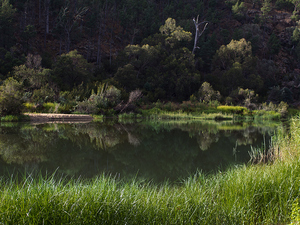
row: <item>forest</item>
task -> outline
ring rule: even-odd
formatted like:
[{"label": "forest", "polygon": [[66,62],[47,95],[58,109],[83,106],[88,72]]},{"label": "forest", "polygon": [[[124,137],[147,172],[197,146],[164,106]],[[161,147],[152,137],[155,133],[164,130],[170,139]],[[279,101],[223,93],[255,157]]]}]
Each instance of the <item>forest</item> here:
[{"label": "forest", "polygon": [[299,106],[300,84],[300,1],[292,0],[249,0],[245,1],[229,0],[178,0],[174,1],[164,0],[44,0],[0,0],[0,112],[2,116],[28,111],[34,111],[41,107],[56,103],[55,112],[74,112],[99,114],[113,112],[131,111],[130,104],[138,100],[139,106],[160,102],[197,102],[244,106],[250,109],[259,109],[263,104],[277,104],[284,102],[296,108]]}]

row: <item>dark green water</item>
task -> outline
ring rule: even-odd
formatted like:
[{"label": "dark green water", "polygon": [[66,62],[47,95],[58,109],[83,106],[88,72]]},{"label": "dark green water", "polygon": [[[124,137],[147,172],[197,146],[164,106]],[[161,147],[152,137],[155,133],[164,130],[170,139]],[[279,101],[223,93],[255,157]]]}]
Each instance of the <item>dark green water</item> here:
[{"label": "dark green water", "polygon": [[69,177],[91,178],[104,173],[119,177],[131,178],[135,177],[158,182],[166,180],[173,182],[194,174],[198,171],[208,173],[226,169],[230,165],[247,163],[250,158],[249,153],[251,146],[260,147],[265,142],[268,147],[270,138],[278,124],[270,124],[264,125],[240,123],[235,124],[227,122],[220,123],[212,122],[144,122],[123,124],[109,122],[105,123],[71,124],[44,124],[38,125],[11,123],[0,123],[0,176],[6,176],[13,174],[32,174],[36,173],[49,174],[54,172]]}]

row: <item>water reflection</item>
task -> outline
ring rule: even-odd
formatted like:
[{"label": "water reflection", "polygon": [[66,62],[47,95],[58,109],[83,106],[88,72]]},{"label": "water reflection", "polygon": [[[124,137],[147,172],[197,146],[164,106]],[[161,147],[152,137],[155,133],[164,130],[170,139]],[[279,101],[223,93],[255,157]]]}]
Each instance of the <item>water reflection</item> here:
[{"label": "water reflection", "polygon": [[137,177],[158,182],[167,179],[172,181],[189,176],[199,170],[206,172],[222,169],[231,164],[246,163],[249,159],[250,146],[260,146],[264,139],[268,139],[273,133],[277,124],[260,125],[243,123],[235,124],[227,122],[222,123],[210,122],[144,122],[124,124],[116,123],[57,124],[32,125],[28,124],[10,124],[2,123],[0,127],[0,176],[15,171],[39,171],[51,173],[57,170],[60,173],[75,177],[79,176],[87,178],[93,177],[103,172],[128,178]]}]

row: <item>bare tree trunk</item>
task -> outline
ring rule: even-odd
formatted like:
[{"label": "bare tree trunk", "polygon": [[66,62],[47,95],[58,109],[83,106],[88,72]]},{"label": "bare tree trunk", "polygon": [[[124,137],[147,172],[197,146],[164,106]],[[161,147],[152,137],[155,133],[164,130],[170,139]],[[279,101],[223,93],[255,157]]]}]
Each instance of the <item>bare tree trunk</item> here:
[{"label": "bare tree trunk", "polygon": [[134,43],[134,41],[135,35],[140,31],[138,29],[134,28],[134,29],[131,41],[131,45],[135,44]]},{"label": "bare tree trunk", "polygon": [[38,5],[39,9],[39,25],[41,25],[41,13],[42,15],[41,10],[41,1],[43,0],[39,0],[39,4],[38,2],[39,6]]},{"label": "bare tree trunk", "polygon": [[116,15],[115,11],[116,13],[116,1],[114,1],[113,18],[112,16],[113,20],[112,18],[111,30],[110,43],[110,67],[112,63],[112,51],[113,35],[113,30],[114,24],[115,20],[114,22],[114,16]]},{"label": "bare tree trunk", "polygon": [[62,37],[60,35],[60,42],[59,55],[61,55],[62,51]]},{"label": "bare tree trunk", "polygon": [[113,32],[113,28],[111,28],[111,32],[110,43],[110,67],[112,63],[112,45],[113,41],[112,36]]},{"label": "bare tree trunk", "polygon": [[102,31],[101,27],[101,23],[100,22],[99,29],[98,39],[97,48],[97,65],[100,65],[101,61],[101,35]]},{"label": "bare tree trunk", "polygon": [[46,12],[46,32],[48,35],[49,31],[49,12],[50,4],[50,0],[46,0],[46,5],[45,6],[46,10],[45,8]]},{"label": "bare tree trunk", "polygon": [[70,32],[67,28],[66,31],[67,36],[66,43],[66,52],[68,53],[70,49],[70,41],[71,43],[70,36]]},{"label": "bare tree trunk", "polygon": [[[193,19],[196,30],[195,35],[194,45],[192,53],[194,54],[196,48],[200,48],[197,45],[198,40],[205,30],[208,24],[208,23],[209,22],[205,21],[199,23],[198,21],[199,17],[198,15],[196,21],[194,17]],[[205,23],[204,27],[200,33],[199,27],[202,23],[203,24]]]}]

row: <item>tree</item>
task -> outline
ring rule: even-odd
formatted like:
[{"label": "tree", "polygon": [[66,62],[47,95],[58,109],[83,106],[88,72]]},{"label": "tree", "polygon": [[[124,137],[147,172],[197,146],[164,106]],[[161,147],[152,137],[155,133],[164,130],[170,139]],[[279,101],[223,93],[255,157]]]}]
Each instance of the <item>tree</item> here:
[{"label": "tree", "polygon": [[37,34],[34,26],[32,25],[27,25],[21,35],[21,36],[24,41],[23,47],[26,53],[28,54],[28,52],[30,48],[30,41],[31,43],[30,39],[31,41],[36,35]]},{"label": "tree", "polygon": [[275,33],[272,33],[269,39],[268,44],[269,51],[271,55],[273,55],[278,54],[278,53],[280,50],[281,46],[280,41],[276,35]]},{"label": "tree", "polygon": [[212,87],[208,82],[204,82],[201,86],[199,90],[199,94],[200,100],[207,103],[211,101],[215,100],[219,101],[221,97],[221,96],[219,91],[215,91]]},{"label": "tree", "polygon": [[22,110],[23,102],[21,98],[22,96],[22,85],[16,80],[11,77],[4,81],[4,82],[0,87],[0,116],[13,115],[18,115],[20,114]]},{"label": "tree", "polygon": [[234,40],[233,40],[227,45],[222,45],[215,55],[213,64],[215,68],[226,70],[231,67],[233,63],[237,62],[241,64],[245,62],[247,58],[252,57],[252,47],[250,42],[248,42],[243,38],[238,41]]},{"label": "tree", "polygon": [[6,49],[8,50],[13,44],[14,35],[13,34],[14,30],[14,26],[13,24],[14,20],[14,16],[16,11],[13,7],[9,2],[9,0],[0,0],[0,34],[1,32],[0,39],[0,45]]},{"label": "tree", "polygon": [[83,16],[87,13],[88,9],[87,7],[77,8],[77,4],[76,4],[71,7],[70,7],[68,3],[66,6],[62,7],[59,14],[56,28],[56,32],[60,37],[61,40],[63,36],[64,38],[65,36],[66,48],[66,52],[70,52],[71,41],[71,37],[72,33],[77,26],[78,26],[78,22],[83,20]]},{"label": "tree", "polygon": [[14,67],[13,73],[15,78],[16,79],[22,83],[27,90],[28,91],[33,91],[34,89],[38,89],[50,82],[49,81],[51,70],[49,69],[42,68],[41,63],[42,59],[41,56],[37,55],[28,54],[26,63],[22,65]]},{"label": "tree", "polygon": [[[196,30],[195,34],[194,45],[192,53],[194,54],[196,48],[200,48],[197,45],[197,43],[199,39],[202,35],[205,30],[207,25],[208,25],[208,22],[206,21],[200,22],[198,21],[199,17],[199,16],[198,14],[196,21],[194,17],[193,20]],[[203,25],[201,24],[205,24],[201,32],[200,31],[200,25]]]},{"label": "tree", "polygon": [[124,61],[124,65],[118,68],[118,70],[114,77],[114,79],[120,83],[124,89],[129,92],[138,89],[143,91],[148,99],[152,101],[159,99],[174,100],[178,101],[188,99],[190,95],[198,89],[200,84],[200,76],[195,69],[194,56],[186,47],[183,47],[184,41],[191,40],[191,33],[183,30],[180,26],[176,26],[176,22],[173,18],[168,18],[165,23],[160,29],[161,34],[157,34],[144,40],[142,46],[138,45],[130,45],[125,48],[122,59],[119,61]]},{"label": "tree", "polygon": [[81,84],[82,83],[88,83],[92,78],[92,69],[91,64],[88,63],[84,57],[77,52],[77,49],[66,54],[63,54],[59,57],[54,65],[52,76],[53,81],[59,86],[61,90],[65,90],[69,91],[71,90],[76,86]]},{"label": "tree", "polygon": [[241,19],[245,17],[247,10],[247,9],[244,4],[244,2],[241,2],[241,4],[238,0],[235,5],[232,6],[232,11],[234,15],[237,19]]},{"label": "tree", "polygon": [[159,29],[162,34],[166,36],[165,41],[166,44],[171,46],[172,49],[178,42],[183,41],[190,41],[191,39],[191,33],[189,32],[184,31],[182,27],[178,26],[176,26],[176,22],[175,19],[169,18],[164,22],[166,23],[159,28],[161,29]]},{"label": "tree", "polygon": [[264,0],[263,3],[261,10],[262,12],[262,18],[263,22],[266,20],[269,14],[272,9],[271,2],[271,0]]}]

